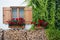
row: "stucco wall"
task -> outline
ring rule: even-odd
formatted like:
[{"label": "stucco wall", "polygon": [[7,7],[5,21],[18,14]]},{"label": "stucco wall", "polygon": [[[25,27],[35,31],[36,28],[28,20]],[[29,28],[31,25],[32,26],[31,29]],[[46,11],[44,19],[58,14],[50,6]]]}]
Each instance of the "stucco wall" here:
[{"label": "stucco wall", "polygon": [[0,28],[7,29],[8,28],[8,24],[3,24],[3,7],[7,7],[14,6],[26,6],[27,4],[27,3],[23,1],[25,0],[0,0]]}]

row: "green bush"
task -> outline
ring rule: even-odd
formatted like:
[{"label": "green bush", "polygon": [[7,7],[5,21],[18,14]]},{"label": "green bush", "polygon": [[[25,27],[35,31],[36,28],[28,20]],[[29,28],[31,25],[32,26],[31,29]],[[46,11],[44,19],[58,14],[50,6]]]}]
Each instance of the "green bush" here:
[{"label": "green bush", "polygon": [[56,29],[51,27],[52,28],[48,28],[46,31],[46,33],[48,40],[60,40],[60,30]]}]

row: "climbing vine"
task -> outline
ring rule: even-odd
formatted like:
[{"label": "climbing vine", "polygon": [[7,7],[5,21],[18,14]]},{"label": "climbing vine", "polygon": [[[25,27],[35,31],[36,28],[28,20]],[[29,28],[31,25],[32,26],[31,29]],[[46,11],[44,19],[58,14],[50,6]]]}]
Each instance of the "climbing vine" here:
[{"label": "climbing vine", "polygon": [[56,28],[60,29],[60,0],[56,0],[56,17],[55,15],[56,19],[56,25],[55,23]]},{"label": "climbing vine", "polygon": [[44,20],[48,22],[49,24],[49,26],[55,26],[55,7],[56,5],[55,0],[30,0],[29,3],[30,7],[31,5],[32,7],[33,12],[32,10],[33,20],[34,22],[38,23],[39,18],[40,20]]},{"label": "climbing vine", "polygon": [[[48,40],[60,40],[60,30],[59,31],[60,28],[60,0],[30,0],[29,3],[30,6],[32,6],[32,11],[33,9],[32,13],[33,17],[33,21],[38,23],[38,21],[39,19],[47,21],[49,24],[48,25],[48,29],[46,29],[46,33],[48,37],[47,36]],[[55,29],[58,28],[59,28],[59,29]]]}]

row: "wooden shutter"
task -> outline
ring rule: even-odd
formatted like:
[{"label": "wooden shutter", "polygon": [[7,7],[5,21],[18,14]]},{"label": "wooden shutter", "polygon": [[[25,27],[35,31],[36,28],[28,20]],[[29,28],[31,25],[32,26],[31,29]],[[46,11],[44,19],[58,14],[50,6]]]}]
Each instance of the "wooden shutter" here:
[{"label": "wooden shutter", "polygon": [[24,11],[25,15],[25,20],[26,24],[30,24],[32,20],[32,8],[30,7],[25,7],[24,9],[25,13]]},{"label": "wooden shutter", "polygon": [[12,16],[11,13],[12,13],[12,9],[9,7],[3,7],[3,22],[4,24],[8,24],[7,20],[8,21],[10,21]]}]

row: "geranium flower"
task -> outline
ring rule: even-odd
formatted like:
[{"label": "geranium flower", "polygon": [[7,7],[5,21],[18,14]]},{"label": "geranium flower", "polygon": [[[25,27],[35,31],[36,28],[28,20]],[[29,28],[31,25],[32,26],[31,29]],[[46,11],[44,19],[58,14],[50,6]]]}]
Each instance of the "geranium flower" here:
[{"label": "geranium flower", "polygon": [[23,18],[19,18],[19,20],[23,20]]},{"label": "geranium flower", "polygon": [[36,25],[39,27],[40,27],[40,24]]},{"label": "geranium flower", "polygon": [[48,25],[48,23],[46,22],[44,23],[43,24],[44,27]]},{"label": "geranium flower", "polygon": [[35,22],[31,22],[31,24],[37,24]]},{"label": "geranium flower", "polygon": [[44,23],[44,21],[42,20],[38,20],[39,23]]},{"label": "geranium flower", "polygon": [[5,21],[7,22],[11,25],[16,25],[17,24],[21,26],[21,25],[25,24],[25,20],[22,18],[15,18],[17,19],[13,18],[12,19],[11,21]]},{"label": "geranium flower", "polygon": [[16,18],[17,22],[19,19],[20,18]]},{"label": "geranium flower", "polygon": [[19,18],[20,23],[21,22],[25,22],[25,21],[23,18]]},{"label": "geranium flower", "polygon": [[19,18],[19,21],[24,22],[26,21],[22,18]]}]

